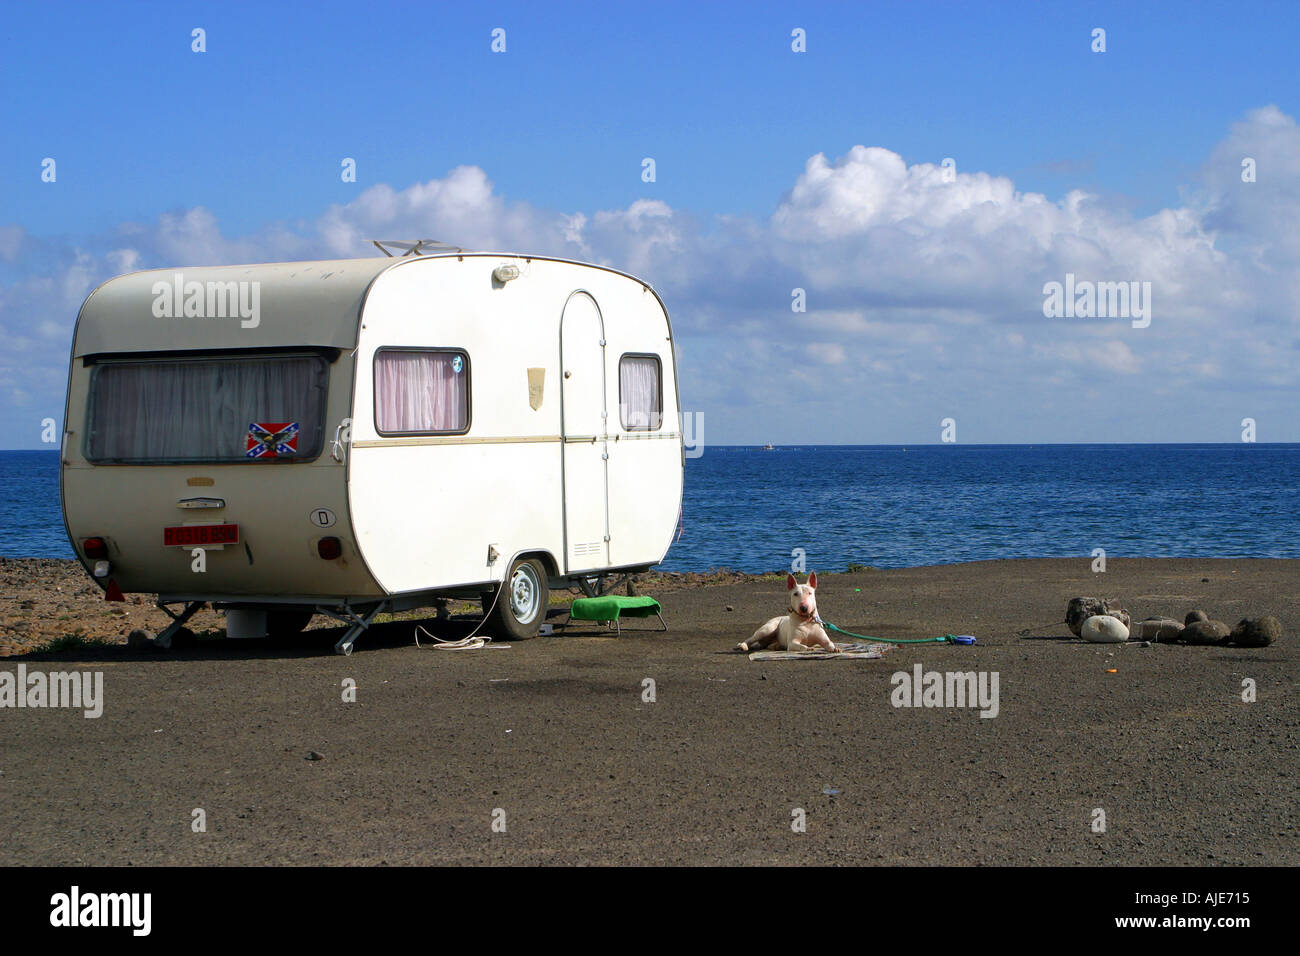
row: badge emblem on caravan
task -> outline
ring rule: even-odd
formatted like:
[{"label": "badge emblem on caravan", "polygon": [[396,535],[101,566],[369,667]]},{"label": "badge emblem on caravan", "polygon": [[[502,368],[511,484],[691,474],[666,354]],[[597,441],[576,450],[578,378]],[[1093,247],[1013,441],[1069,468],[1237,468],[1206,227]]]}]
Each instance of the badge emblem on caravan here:
[{"label": "badge emblem on caravan", "polygon": [[527,368],[529,405],[535,411],[541,408],[544,398],[545,368]]}]

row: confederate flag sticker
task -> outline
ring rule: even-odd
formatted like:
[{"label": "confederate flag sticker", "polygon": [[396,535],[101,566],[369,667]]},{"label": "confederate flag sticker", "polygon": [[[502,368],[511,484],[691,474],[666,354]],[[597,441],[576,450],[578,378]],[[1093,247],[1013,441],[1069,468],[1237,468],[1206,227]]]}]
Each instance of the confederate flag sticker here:
[{"label": "confederate flag sticker", "polygon": [[249,423],[247,439],[246,457],[250,459],[271,458],[296,455],[298,448],[299,423],[286,423],[255,423]]}]

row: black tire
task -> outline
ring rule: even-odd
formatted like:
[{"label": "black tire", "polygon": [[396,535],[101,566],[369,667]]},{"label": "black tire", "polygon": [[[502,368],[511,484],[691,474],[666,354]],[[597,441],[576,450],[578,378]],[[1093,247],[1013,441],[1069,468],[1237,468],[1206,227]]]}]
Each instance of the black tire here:
[{"label": "black tire", "polygon": [[[541,625],[545,621],[549,604],[549,590],[546,570],[540,560],[534,558],[516,561],[511,567],[499,597],[488,618],[487,626],[496,636],[515,641],[529,640],[537,636]],[[491,608],[495,593],[484,594],[483,605],[485,613]]]},{"label": "black tire", "polygon": [[267,611],[267,636],[273,638],[281,638],[295,635],[303,631],[314,617],[313,613],[305,611]]}]

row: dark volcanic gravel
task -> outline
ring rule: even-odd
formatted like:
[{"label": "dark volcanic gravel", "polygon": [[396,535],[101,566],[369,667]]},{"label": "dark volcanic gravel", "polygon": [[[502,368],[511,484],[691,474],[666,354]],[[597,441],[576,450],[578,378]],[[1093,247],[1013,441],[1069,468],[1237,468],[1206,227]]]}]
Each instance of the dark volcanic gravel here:
[{"label": "dark volcanic gravel", "polygon": [[[362,638],[350,659],[330,652],[338,630],[317,630],[288,643],[209,641],[167,654],[114,647],[0,659],[0,669],[102,670],[106,703],[99,720],[68,710],[0,710],[0,864],[760,863],[1279,864],[1300,864],[1297,787],[1300,770],[1300,710],[1297,706],[1300,560],[1114,560],[1097,576],[1083,559],[994,562],[821,577],[821,615],[851,630],[898,638],[973,632],[978,646],[898,646],[882,660],[754,663],[727,650],[786,604],[783,582],[763,580],[688,589],[641,588],[661,598],[670,633],[626,632],[620,640],[594,630],[464,653],[415,648],[409,622],[391,623]],[[1182,617],[1194,606],[1225,622],[1271,614],[1280,619],[1284,637],[1269,648],[1091,645],[1074,638],[1063,623],[1066,601],[1078,594],[1115,599],[1135,617]],[[997,672],[1000,714],[984,720],[975,709],[893,707],[891,675],[919,663],[927,669]],[[1243,678],[1257,682],[1257,701],[1241,701]],[[356,680],[356,703],[343,702],[345,677]],[[207,833],[191,830],[196,807],[205,812]],[[790,828],[796,810],[806,813],[806,833]],[[1105,812],[1106,832],[1092,832],[1097,808]],[[654,681],[655,702],[643,701],[646,679]]]}]

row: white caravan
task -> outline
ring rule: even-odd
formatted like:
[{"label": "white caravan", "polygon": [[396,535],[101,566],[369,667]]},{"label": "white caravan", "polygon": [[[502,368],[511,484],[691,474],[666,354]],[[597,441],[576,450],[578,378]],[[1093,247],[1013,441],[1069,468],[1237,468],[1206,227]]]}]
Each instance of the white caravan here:
[{"label": "white caravan", "polygon": [[620,574],[647,569],[663,560],[679,521],[684,460],[673,344],[667,311],[650,285],[609,268],[557,259],[456,251],[431,255],[149,271],[117,277],[94,289],[80,310],[71,350],[60,485],[67,533],[82,563],[113,600],[125,592],[153,592],[173,619],[162,644],[205,602],[225,611],[231,636],[298,631],[318,612],[352,625],[335,648],[345,654],[378,612],[442,604],[448,598],[482,599],[498,630],[517,640],[534,636],[546,615],[550,588],[576,586],[597,594]]}]

